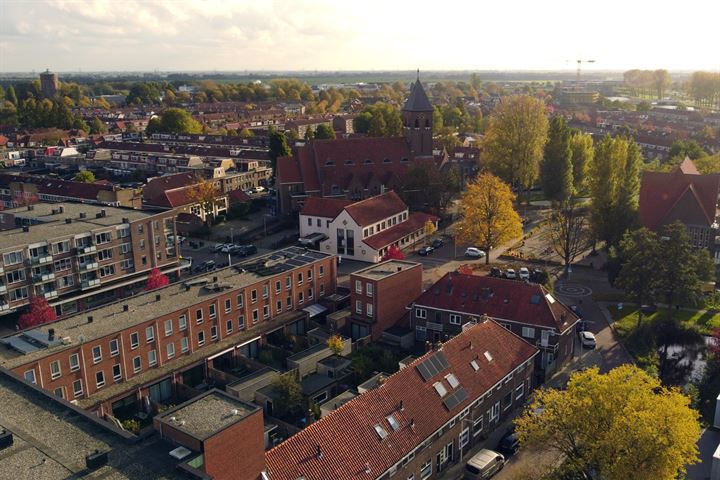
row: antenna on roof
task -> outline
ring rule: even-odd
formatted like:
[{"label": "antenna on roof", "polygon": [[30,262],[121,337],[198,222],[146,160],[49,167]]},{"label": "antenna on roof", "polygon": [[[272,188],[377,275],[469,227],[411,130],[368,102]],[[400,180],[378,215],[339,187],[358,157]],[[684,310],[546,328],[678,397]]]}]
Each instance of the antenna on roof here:
[{"label": "antenna on roof", "polygon": [[417,82],[419,82],[419,67],[417,70]]}]

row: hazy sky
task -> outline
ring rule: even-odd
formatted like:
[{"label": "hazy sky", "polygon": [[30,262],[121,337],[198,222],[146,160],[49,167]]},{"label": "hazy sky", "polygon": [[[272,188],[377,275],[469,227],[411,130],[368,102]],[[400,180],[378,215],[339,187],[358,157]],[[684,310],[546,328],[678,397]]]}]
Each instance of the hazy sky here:
[{"label": "hazy sky", "polygon": [[394,0],[260,0],[244,1],[222,0],[0,0],[0,72],[50,69],[57,71],[130,70],[335,70],[440,69],[572,69],[576,58],[598,60],[589,69],[665,68],[672,69],[720,69],[720,1],[716,0],[607,0],[603,1],[527,0],[408,1]]}]

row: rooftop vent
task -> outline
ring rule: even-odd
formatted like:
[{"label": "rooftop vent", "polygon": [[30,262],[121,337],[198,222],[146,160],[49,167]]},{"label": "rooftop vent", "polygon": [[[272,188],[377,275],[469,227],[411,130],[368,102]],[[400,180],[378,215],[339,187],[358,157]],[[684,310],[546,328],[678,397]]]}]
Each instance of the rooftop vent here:
[{"label": "rooftop vent", "polygon": [[402,266],[398,266],[397,269],[398,272],[402,271]]},{"label": "rooftop vent", "polygon": [[403,400],[400,400],[399,406],[399,410],[402,411],[404,411],[404,404]]},{"label": "rooftop vent", "polygon": [[374,428],[381,440],[385,439],[388,435],[388,433],[380,424],[376,424],[375,426],[374,424]]},{"label": "rooftop vent", "polygon": [[159,302],[161,300],[161,296],[160,294],[156,294],[155,296],[155,300]]},{"label": "rooftop vent", "polygon": [[125,223],[129,223],[129,218],[125,217],[123,219],[122,217],[122,222]]},{"label": "rooftop vent", "polygon": [[1,432],[0,430],[0,450],[7,448],[13,445],[14,441],[13,435],[12,432],[6,430],[2,430]]},{"label": "rooftop vent", "polygon": [[97,212],[95,216],[98,219],[103,217],[102,213],[101,212]]},{"label": "rooftop vent", "polygon": [[507,298],[503,298],[503,304],[507,304],[509,303],[509,299]]},{"label": "rooftop vent", "polygon": [[64,206],[62,205],[61,204],[58,208],[59,213],[64,213]]},{"label": "rooftop vent", "polygon": [[237,409],[231,409],[230,414],[233,416],[237,416],[239,414],[239,410]]},{"label": "rooftop vent", "polygon": [[91,315],[87,317],[87,323],[93,323],[94,319],[92,315]]},{"label": "rooftop vent", "polygon": [[70,224],[72,223],[72,219],[70,218],[66,218],[65,221],[66,224]]},{"label": "rooftop vent", "polygon": [[28,211],[32,211],[34,210],[34,206],[32,205],[28,205],[27,209]]},{"label": "rooftop vent", "polygon": [[48,341],[53,341],[55,338],[55,332],[54,328],[50,328],[48,331]]},{"label": "rooftop vent", "polygon": [[87,213],[85,212],[80,212],[79,214],[79,218],[84,219],[87,217]]},{"label": "rooftop vent", "polygon": [[123,307],[123,311],[125,312],[129,311],[129,306],[126,304],[124,304]]},{"label": "rooftop vent", "polygon": [[30,227],[28,226],[23,226],[22,228],[23,232],[28,232],[30,231]]},{"label": "rooftop vent", "polygon": [[88,470],[95,470],[107,464],[108,460],[108,456],[107,452],[100,452],[97,448],[94,452],[89,454],[85,457],[86,461],[86,466]]},{"label": "rooftop vent", "polygon": [[475,359],[473,359],[470,363],[474,371],[478,371],[480,367],[479,366],[479,365]]},{"label": "rooftop vent", "polygon": [[490,352],[485,350],[484,355],[488,362],[492,362],[493,358]]},{"label": "rooftop vent", "polygon": [[106,217],[107,215],[106,209],[101,209],[100,213],[102,217]]}]

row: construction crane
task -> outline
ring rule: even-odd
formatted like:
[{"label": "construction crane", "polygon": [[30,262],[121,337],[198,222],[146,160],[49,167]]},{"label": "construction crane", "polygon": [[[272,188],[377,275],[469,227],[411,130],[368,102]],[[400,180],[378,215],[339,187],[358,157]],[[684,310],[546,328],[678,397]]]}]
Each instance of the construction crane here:
[{"label": "construction crane", "polygon": [[580,90],[581,67],[583,63],[594,63],[597,61],[593,60],[582,60],[578,59],[577,61],[576,59],[577,64],[576,77],[575,90],[578,91]]}]

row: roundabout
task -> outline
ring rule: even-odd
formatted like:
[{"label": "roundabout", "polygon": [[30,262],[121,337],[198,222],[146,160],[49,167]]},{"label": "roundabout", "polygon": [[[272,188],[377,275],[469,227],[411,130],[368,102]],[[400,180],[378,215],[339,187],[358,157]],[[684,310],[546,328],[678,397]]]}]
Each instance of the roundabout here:
[{"label": "roundabout", "polygon": [[584,297],[592,295],[592,289],[586,286],[574,283],[563,283],[555,287],[555,294],[571,297]]}]

